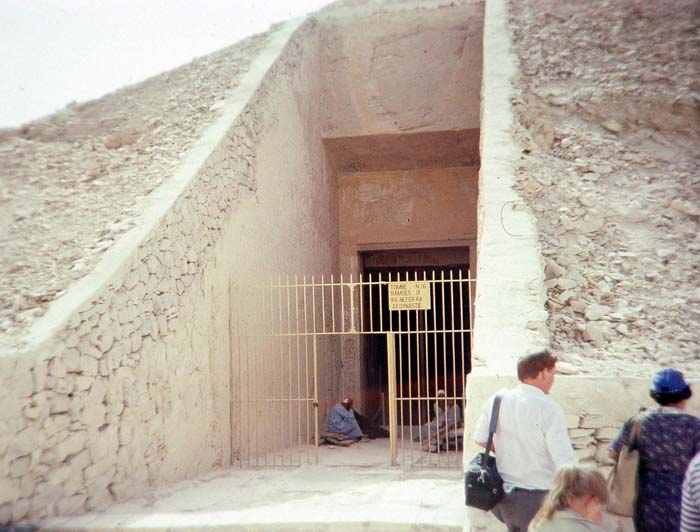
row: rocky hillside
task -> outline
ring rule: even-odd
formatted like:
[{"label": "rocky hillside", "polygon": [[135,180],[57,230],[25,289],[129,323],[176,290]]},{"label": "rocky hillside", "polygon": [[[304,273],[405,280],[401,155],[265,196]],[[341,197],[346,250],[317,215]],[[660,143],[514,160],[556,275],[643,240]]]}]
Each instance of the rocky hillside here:
[{"label": "rocky hillside", "polygon": [[245,40],[179,68],[117,91],[98,100],[68,106],[65,110],[16,129],[0,130],[0,291],[0,351],[21,346],[21,337],[52,301],[61,296],[70,284],[85,276],[118,238],[135,224],[145,199],[158,186],[170,177],[189,148],[218,116],[221,105],[266,42],[267,33]]},{"label": "rocky hillside", "polygon": [[646,376],[658,366],[674,366],[697,375],[700,370],[700,336],[696,324],[700,316],[700,28],[700,4],[691,0],[593,0],[585,2],[556,2],[541,0],[513,0],[510,5],[514,47],[518,62],[515,134],[521,147],[518,189],[537,217],[542,251],[546,264],[549,322],[554,352],[567,363],[562,365],[564,372]]}]

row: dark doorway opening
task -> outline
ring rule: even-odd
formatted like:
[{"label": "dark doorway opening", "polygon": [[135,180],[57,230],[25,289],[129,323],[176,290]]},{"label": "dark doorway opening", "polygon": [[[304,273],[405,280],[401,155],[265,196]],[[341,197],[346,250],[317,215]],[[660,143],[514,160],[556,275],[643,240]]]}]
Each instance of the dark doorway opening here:
[{"label": "dark doorway opening", "polygon": [[[424,423],[429,415],[429,401],[420,399],[435,396],[438,389],[444,389],[448,397],[464,397],[464,376],[471,370],[470,355],[470,333],[458,331],[471,328],[471,296],[466,283],[455,282],[459,279],[469,279],[469,248],[461,247],[412,250],[397,250],[362,253],[363,279],[375,281],[431,281],[432,308],[428,310],[389,311],[387,285],[377,283],[365,288],[364,303],[364,330],[390,329],[404,332],[396,335],[397,396],[412,399],[403,402],[399,414],[399,424],[403,425]],[[387,403],[387,353],[386,336],[381,334],[363,335],[364,388],[367,413],[378,423],[383,422]]]}]

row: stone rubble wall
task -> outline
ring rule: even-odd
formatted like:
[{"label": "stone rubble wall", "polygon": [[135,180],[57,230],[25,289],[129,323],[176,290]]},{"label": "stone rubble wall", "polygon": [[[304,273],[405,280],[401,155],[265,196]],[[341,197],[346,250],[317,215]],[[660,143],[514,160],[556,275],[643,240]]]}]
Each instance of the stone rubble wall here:
[{"label": "stone rubble wall", "polygon": [[[112,270],[102,282],[82,287],[82,303],[71,313],[69,294],[55,302],[53,316],[60,315],[59,325],[37,346],[24,353],[0,358],[0,524],[84,512],[138,494],[149,488],[229,465],[231,447],[229,428],[229,279],[277,270],[333,271],[334,260],[327,251],[335,246],[333,187],[328,181],[313,104],[320,89],[307,80],[317,78],[318,46],[313,27],[308,25],[290,41],[277,42],[281,56],[247,95],[237,93],[230,103],[232,111],[208,131],[200,143],[192,148],[181,173],[153,193],[153,211],[167,207],[143,235],[145,223],[126,235],[96,269]],[[284,225],[283,246],[268,245],[266,231],[278,231]],[[262,217],[271,203],[278,209],[275,227],[270,227]],[[302,250],[290,247],[307,234],[307,246]],[[249,236],[239,232],[258,224],[263,228]],[[260,262],[275,254],[277,262]]]}]

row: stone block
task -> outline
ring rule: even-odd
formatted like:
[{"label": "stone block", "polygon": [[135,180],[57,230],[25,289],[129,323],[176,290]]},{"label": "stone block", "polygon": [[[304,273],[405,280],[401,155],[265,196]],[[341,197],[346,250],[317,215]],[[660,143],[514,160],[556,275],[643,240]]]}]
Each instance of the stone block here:
[{"label": "stone block", "polygon": [[595,431],[595,436],[597,440],[604,442],[612,441],[616,438],[619,432],[621,427],[601,427]]},{"label": "stone block", "polygon": [[0,504],[0,525],[10,525],[12,518],[12,505],[8,504]]},{"label": "stone block", "polygon": [[80,359],[80,366],[79,370],[83,375],[92,376],[96,376],[98,373],[99,365],[98,360],[91,356],[86,356],[82,355]]},{"label": "stone block", "polygon": [[598,429],[608,424],[604,420],[602,415],[598,414],[594,414],[584,414],[580,423],[580,428],[594,429]]},{"label": "stone block", "polygon": [[75,392],[79,392],[88,390],[91,386],[94,378],[89,376],[83,375],[77,375],[75,381]]},{"label": "stone block", "polygon": [[0,504],[13,503],[19,498],[19,481],[14,479],[6,478],[0,478]]},{"label": "stone block", "polygon": [[119,444],[117,431],[116,427],[110,425],[96,430],[90,430],[88,434],[89,444],[89,448],[91,455],[92,462],[96,463],[102,460],[113,460],[116,455]]},{"label": "stone block", "polygon": [[591,440],[594,434],[594,430],[590,429],[585,429],[577,428],[575,429],[570,429],[568,432],[570,438],[576,438],[587,437]]},{"label": "stone block", "polygon": [[68,396],[72,395],[75,389],[75,376],[72,374],[68,374],[61,378],[56,378],[53,389],[56,393]]},{"label": "stone block", "polygon": [[12,522],[17,523],[22,521],[28,516],[30,509],[30,502],[27,498],[23,498],[16,501],[12,506]]},{"label": "stone block", "polygon": [[42,440],[42,434],[35,426],[31,425],[16,434],[16,436],[11,441],[9,448],[16,452],[18,456],[26,455],[30,455],[35,448],[40,447],[44,443]]},{"label": "stone block", "polygon": [[130,352],[134,353],[138,351],[141,347],[142,341],[142,337],[140,333],[139,332],[135,332],[130,335]]},{"label": "stone block", "polygon": [[87,467],[84,474],[85,484],[89,489],[90,492],[104,490],[106,490],[108,486],[112,481],[116,472],[114,465],[108,463],[106,464],[94,465]]},{"label": "stone block", "polygon": [[24,498],[29,498],[34,494],[36,486],[36,481],[34,477],[40,473],[35,469],[32,475],[28,475],[22,478],[20,484],[19,497]]},{"label": "stone block", "polygon": [[67,348],[63,353],[62,357],[62,361],[64,365],[67,372],[74,373],[78,372],[79,369],[80,353],[77,348]]},{"label": "stone block", "polygon": [[49,363],[48,371],[50,375],[58,379],[65,377],[67,373],[67,370],[61,358],[56,357],[52,359]]},{"label": "stone block", "polygon": [[22,456],[10,462],[9,469],[9,475],[14,478],[18,478],[22,477],[27,474],[30,470],[31,460],[31,456]]},{"label": "stone block", "polygon": [[581,461],[592,459],[594,456],[596,449],[595,445],[591,445],[583,448],[575,449],[574,451],[578,460]]},{"label": "stone block", "polygon": [[54,451],[56,454],[56,461],[61,462],[67,457],[80,452],[84,448],[87,441],[87,435],[86,431],[76,431],[68,434],[59,444],[54,447]]},{"label": "stone block", "polygon": [[69,465],[63,465],[50,471],[49,472],[46,477],[47,482],[54,487],[59,485],[65,481],[70,477],[71,473],[71,469]]},{"label": "stone block", "polygon": [[86,507],[87,496],[83,494],[79,494],[68,497],[61,498],[56,505],[56,510],[59,515],[75,515],[83,513]]},{"label": "stone block", "polygon": [[65,344],[67,348],[76,348],[80,340],[80,335],[76,332],[71,332],[66,339]]},{"label": "stone block", "polygon": [[589,445],[595,443],[592,437],[583,436],[578,438],[571,438],[572,446],[576,449],[587,447]]},{"label": "stone block", "polygon": [[68,428],[70,424],[70,417],[65,414],[59,414],[57,415],[51,415],[45,419],[43,427],[46,432],[48,436],[59,432]]},{"label": "stone block", "polygon": [[32,369],[32,373],[34,382],[34,392],[36,393],[40,392],[44,390],[46,386],[46,382],[48,371],[48,364],[46,360],[37,361]]},{"label": "stone block", "polygon": [[106,406],[102,403],[94,403],[88,402],[83,408],[81,414],[81,418],[84,424],[89,428],[97,429],[103,425],[104,425],[107,411]]}]

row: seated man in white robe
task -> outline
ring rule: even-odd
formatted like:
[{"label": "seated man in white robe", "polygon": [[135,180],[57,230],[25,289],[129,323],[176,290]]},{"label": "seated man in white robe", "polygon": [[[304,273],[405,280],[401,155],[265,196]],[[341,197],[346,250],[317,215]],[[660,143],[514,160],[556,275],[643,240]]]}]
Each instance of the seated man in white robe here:
[{"label": "seated man in white robe", "polygon": [[347,398],[341,402],[334,405],[329,413],[328,422],[328,432],[345,435],[358,440],[362,438],[363,434],[354,415],[353,408],[353,399]]},{"label": "seated man in white robe", "polygon": [[[444,439],[448,434],[453,432],[462,421],[461,410],[455,401],[448,402],[446,413],[443,409],[446,403],[444,390],[437,390],[437,399],[433,405],[434,416],[433,420],[422,425],[420,433],[421,446],[426,450],[437,451],[438,440]],[[414,438],[418,442],[419,438]]]}]

